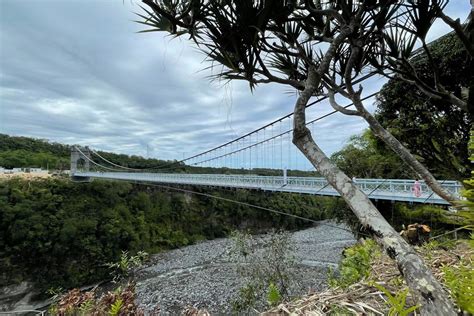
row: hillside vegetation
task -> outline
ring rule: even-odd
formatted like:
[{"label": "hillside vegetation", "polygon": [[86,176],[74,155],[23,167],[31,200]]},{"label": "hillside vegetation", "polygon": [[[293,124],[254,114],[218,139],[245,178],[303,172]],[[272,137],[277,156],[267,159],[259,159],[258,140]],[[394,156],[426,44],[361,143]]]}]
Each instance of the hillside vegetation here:
[{"label": "hillside vegetation", "polygon": [[[7,168],[22,167],[38,167],[63,170],[69,168],[70,153],[72,146],[48,141],[48,140],[17,136],[11,136],[0,133],[0,165]],[[148,159],[140,156],[119,154],[99,151],[100,155],[107,159],[112,161],[117,164],[132,168],[147,168],[168,165],[171,161],[155,159]],[[172,166],[177,170],[183,167],[179,164]]]}]

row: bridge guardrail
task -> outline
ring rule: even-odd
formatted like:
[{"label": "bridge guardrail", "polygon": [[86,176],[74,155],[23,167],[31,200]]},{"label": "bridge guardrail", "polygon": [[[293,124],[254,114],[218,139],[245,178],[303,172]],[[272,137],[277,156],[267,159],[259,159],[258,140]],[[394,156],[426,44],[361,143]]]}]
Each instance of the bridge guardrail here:
[{"label": "bridge guardrail", "polygon": [[[159,173],[139,173],[117,172],[76,172],[73,176],[80,177],[85,177],[126,180],[181,184],[248,188],[277,191],[307,193],[311,194],[330,195],[339,195],[328,183],[325,178],[309,177],[286,177],[286,182],[283,176],[236,175],[212,174],[181,174]],[[354,183],[372,198],[390,200],[444,204],[448,204],[438,196],[422,181],[420,181],[422,192],[420,196],[414,196],[412,191],[414,180],[404,179],[357,179]],[[441,182],[442,186],[456,196],[460,196],[461,185],[458,181],[446,180]]]}]

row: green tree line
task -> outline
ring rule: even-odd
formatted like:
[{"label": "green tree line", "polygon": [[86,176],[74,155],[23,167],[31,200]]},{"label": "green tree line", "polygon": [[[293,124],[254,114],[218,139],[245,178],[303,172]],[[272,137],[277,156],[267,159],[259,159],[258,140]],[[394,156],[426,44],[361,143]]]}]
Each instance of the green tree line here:
[{"label": "green tree line", "polygon": [[[48,141],[48,140],[19,136],[11,136],[4,134],[0,134],[0,166],[11,169],[17,167],[39,167],[60,170],[65,170],[69,169],[70,153],[73,146]],[[99,155],[111,162],[126,167],[140,169],[150,172],[185,173],[214,174],[212,173],[227,174],[242,174],[248,173],[265,176],[282,176],[282,170],[277,169],[257,168],[250,170],[241,169],[190,166],[178,161],[170,161],[151,158],[146,158],[134,155],[127,155],[108,152],[98,151]],[[317,172],[312,172],[297,170],[288,170],[288,176],[318,176]],[[113,168],[114,166],[110,165],[95,155],[92,155],[92,159],[98,163]],[[90,169],[98,169],[93,164]]]},{"label": "green tree line", "polygon": [[[37,139],[29,137],[17,136],[12,136],[4,134],[0,134],[0,166],[8,168],[19,167],[41,167],[45,168],[48,164],[50,169],[69,169],[69,165],[70,153],[73,146],[49,141],[44,139]],[[135,168],[153,168],[159,166],[168,165],[174,162],[152,158],[148,159],[140,156],[119,154],[99,151],[99,154],[105,158],[115,163],[126,167]],[[179,170],[183,168],[183,164],[173,164],[171,170]],[[103,161],[98,162],[103,163]]]}]

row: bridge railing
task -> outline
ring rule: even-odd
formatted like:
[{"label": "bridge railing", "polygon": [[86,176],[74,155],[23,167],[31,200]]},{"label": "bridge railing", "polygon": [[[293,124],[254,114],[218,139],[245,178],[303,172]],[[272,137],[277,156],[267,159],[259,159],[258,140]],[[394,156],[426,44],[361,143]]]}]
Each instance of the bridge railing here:
[{"label": "bridge railing", "polygon": [[[146,181],[167,183],[232,187],[252,188],[284,191],[336,195],[335,191],[324,178],[310,177],[296,177],[270,176],[248,175],[204,174],[182,174],[160,173],[139,173],[117,172],[76,172],[75,176],[128,180]],[[404,200],[413,195],[413,190],[414,180],[404,179],[356,179],[355,183],[359,187],[367,194],[374,196],[382,196],[387,199],[391,196],[404,196]],[[423,181],[420,181],[422,194],[413,201],[423,201],[423,199],[440,199]],[[451,193],[456,196],[460,196],[461,183],[455,181],[441,181],[442,186]]]}]

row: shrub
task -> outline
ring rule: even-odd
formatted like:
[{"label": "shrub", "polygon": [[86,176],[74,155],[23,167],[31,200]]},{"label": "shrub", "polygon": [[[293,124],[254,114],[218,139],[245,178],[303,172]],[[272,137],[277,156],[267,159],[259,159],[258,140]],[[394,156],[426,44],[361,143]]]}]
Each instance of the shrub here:
[{"label": "shrub", "polygon": [[367,239],[351,247],[345,249],[343,258],[339,266],[339,276],[335,275],[334,271],[330,271],[328,282],[331,287],[340,287],[345,288],[359,281],[360,280],[369,276],[370,268],[370,260],[375,255],[381,254],[374,240]]},{"label": "shrub", "polygon": [[267,301],[270,306],[275,306],[280,302],[282,298],[280,292],[278,288],[274,283],[270,283],[268,287],[267,300]]},{"label": "shrub", "polygon": [[472,263],[468,258],[464,258],[464,259],[459,266],[443,266],[442,270],[444,273],[444,279],[445,283],[450,290],[451,294],[459,307],[464,311],[474,314],[474,267]]},{"label": "shrub", "polygon": [[234,311],[241,313],[247,311],[253,307],[260,307],[264,308],[275,305],[287,297],[291,278],[290,267],[295,263],[294,252],[294,248],[291,242],[289,233],[283,232],[278,233],[274,232],[262,237],[253,236],[247,233],[235,232],[232,237],[234,243],[231,250],[231,254],[236,262],[238,267],[237,271],[246,282],[239,292],[239,295],[232,304]]},{"label": "shrub", "polygon": [[108,292],[100,296],[93,290],[92,291],[82,292],[78,289],[71,290],[60,297],[58,303],[54,304],[49,308],[48,313],[51,315],[76,315],[80,316],[93,315],[108,315],[113,316],[124,315],[135,315],[140,316],[145,314],[135,303],[135,286],[133,283],[129,283],[124,288],[119,287],[112,292]]},{"label": "shrub", "polygon": [[388,314],[390,316],[396,316],[394,315],[402,316],[406,316],[418,309],[419,305],[414,306],[406,307],[407,302],[406,301],[409,292],[408,288],[401,290],[394,294],[390,293],[391,292],[381,285],[376,283],[371,284],[384,293],[387,298],[387,303],[390,307]]},{"label": "shrub", "polygon": [[130,257],[127,251],[123,251],[119,261],[105,264],[112,270],[113,281],[117,281],[123,278],[127,277],[132,269],[141,265],[149,257],[148,253],[143,251],[139,251],[136,255]]}]

